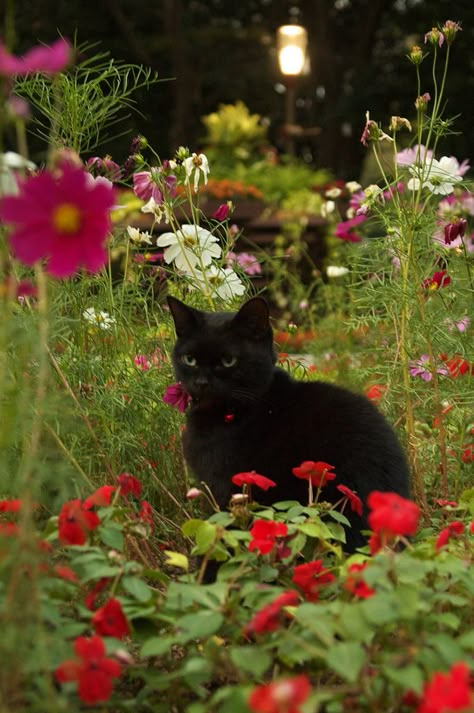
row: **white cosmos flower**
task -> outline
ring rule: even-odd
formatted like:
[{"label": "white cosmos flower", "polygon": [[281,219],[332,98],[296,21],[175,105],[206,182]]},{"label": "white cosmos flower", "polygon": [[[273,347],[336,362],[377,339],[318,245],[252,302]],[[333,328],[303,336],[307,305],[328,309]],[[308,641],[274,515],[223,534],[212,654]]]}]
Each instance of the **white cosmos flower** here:
[{"label": "white cosmos flower", "polygon": [[321,217],[326,218],[335,211],[336,205],[334,201],[333,200],[329,200],[322,204],[321,209]]},{"label": "white cosmos flower", "polygon": [[13,195],[17,195],[19,191],[17,180],[15,175],[15,171],[30,170],[34,170],[36,165],[19,154],[11,151],[0,154],[0,196]]},{"label": "white cosmos flower", "polygon": [[451,194],[454,190],[454,185],[462,180],[462,176],[458,175],[459,165],[457,161],[454,157],[443,156],[440,160],[433,159],[423,165],[413,165],[409,166],[409,172],[414,177],[409,180],[407,185],[409,190],[417,190],[421,187],[426,188],[434,194],[445,195]]},{"label": "white cosmos flower", "polygon": [[151,235],[147,232],[143,232],[136,228],[128,226],[127,231],[131,241],[138,244],[141,243],[145,243],[151,245],[152,243]]},{"label": "white cosmos flower", "polygon": [[199,183],[200,175],[202,172],[204,183],[207,184],[207,178],[210,171],[208,160],[204,153],[198,154],[194,153],[189,157],[183,160],[186,175],[185,184],[189,183],[191,176],[194,171],[194,191],[197,192]]},{"label": "white cosmos flower", "polygon": [[117,320],[110,316],[108,312],[104,311],[96,311],[94,307],[91,307],[86,309],[83,313],[83,318],[87,321],[100,329],[105,330],[110,330]]},{"label": "white cosmos flower", "polygon": [[327,276],[330,277],[336,277],[343,276],[349,273],[349,272],[348,268],[341,266],[327,266],[326,271]]},{"label": "white cosmos flower", "polygon": [[219,268],[215,266],[211,266],[204,276],[201,271],[196,270],[195,275],[199,288],[206,292],[210,287],[211,291],[211,296],[217,296],[224,300],[230,300],[234,297],[243,295],[246,288],[236,273],[230,268]]},{"label": "white cosmos flower", "polygon": [[167,264],[174,263],[176,268],[186,273],[192,273],[197,265],[206,267],[211,264],[213,258],[219,258],[222,251],[217,238],[207,230],[198,226],[190,224],[184,224],[175,233],[169,232],[162,234],[157,240],[157,245],[165,248],[163,256]]},{"label": "white cosmos flower", "polygon": [[169,207],[166,202],[160,204],[155,201],[153,197],[151,197],[148,202],[144,204],[141,208],[141,212],[146,213],[150,213],[154,215],[155,219],[159,222],[164,218],[164,222],[168,224],[170,222],[170,218],[171,212]]}]

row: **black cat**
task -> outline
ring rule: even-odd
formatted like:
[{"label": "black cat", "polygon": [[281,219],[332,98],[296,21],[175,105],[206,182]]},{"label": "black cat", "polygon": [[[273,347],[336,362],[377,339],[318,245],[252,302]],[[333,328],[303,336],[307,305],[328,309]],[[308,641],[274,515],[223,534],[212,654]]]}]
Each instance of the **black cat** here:
[{"label": "black cat", "polygon": [[[264,492],[259,490],[256,499],[262,504],[294,499],[304,504],[308,502],[308,483],[292,475],[292,469],[305,461],[323,461],[332,465],[337,476],[324,487],[323,499],[334,503],[342,496],[335,486],[342,483],[355,491],[364,503],[371,490],[393,491],[404,497],[409,496],[409,473],[406,459],[393,430],[370,401],[343,388],[328,383],[296,381],[275,365],[276,360],[267,304],[261,297],[250,299],[235,313],[210,313],[191,308],[172,296],[167,298],[174,321],[177,337],[173,353],[174,373],[192,398],[183,437],[185,459],[198,480],[207,482],[221,508],[226,508],[233,490],[231,478],[236,473],[254,471],[275,481],[278,485]],[[348,553],[366,542],[360,531],[368,529],[365,516],[359,516],[346,508],[345,513],[353,526],[346,532]]]}]

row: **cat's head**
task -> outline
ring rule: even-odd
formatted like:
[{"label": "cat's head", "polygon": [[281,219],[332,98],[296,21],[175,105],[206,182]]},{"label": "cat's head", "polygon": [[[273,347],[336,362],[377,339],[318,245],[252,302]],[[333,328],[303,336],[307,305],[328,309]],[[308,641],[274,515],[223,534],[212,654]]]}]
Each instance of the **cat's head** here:
[{"label": "cat's head", "polygon": [[238,312],[206,312],[190,307],[174,297],[168,296],[168,303],[174,321],[177,339],[173,352],[173,363],[176,376],[197,404],[230,403],[250,403],[257,400],[267,390],[273,375],[273,369],[276,359],[273,347],[273,338],[267,303],[260,297],[253,298],[242,305]]}]

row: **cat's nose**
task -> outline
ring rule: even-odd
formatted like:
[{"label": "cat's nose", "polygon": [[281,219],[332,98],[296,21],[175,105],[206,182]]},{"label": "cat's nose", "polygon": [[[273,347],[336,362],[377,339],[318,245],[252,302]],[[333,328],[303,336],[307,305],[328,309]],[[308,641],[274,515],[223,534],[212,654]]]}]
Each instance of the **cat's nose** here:
[{"label": "cat's nose", "polygon": [[195,378],[195,384],[200,387],[204,387],[208,385],[209,384],[209,380],[207,376],[205,374],[201,374]]}]

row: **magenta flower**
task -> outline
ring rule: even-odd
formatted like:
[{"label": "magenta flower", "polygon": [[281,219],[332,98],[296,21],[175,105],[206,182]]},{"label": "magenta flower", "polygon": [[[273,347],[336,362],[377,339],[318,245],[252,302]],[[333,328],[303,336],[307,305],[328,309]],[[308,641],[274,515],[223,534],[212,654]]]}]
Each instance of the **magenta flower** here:
[{"label": "magenta flower", "polygon": [[86,164],[86,168],[92,175],[99,176],[103,176],[113,182],[118,181],[122,178],[123,172],[119,165],[108,156],[103,158],[97,157],[93,157],[87,160]]},{"label": "magenta flower", "polygon": [[[429,354],[422,354],[418,360],[412,361],[410,362],[409,371],[410,375],[414,377],[421,377],[424,381],[428,382],[432,380],[433,376],[431,371],[429,361],[430,363]],[[436,368],[436,373],[443,375],[448,375],[448,370],[444,367],[440,367]]]},{"label": "magenta flower", "polygon": [[451,283],[451,279],[449,275],[448,276],[445,269],[441,271],[437,271],[430,277],[423,280],[421,284],[422,289],[430,291],[436,291],[436,290],[447,286]]},{"label": "magenta flower", "polygon": [[178,409],[182,413],[185,411],[191,401],[191,397],[180,382],[168,386],[163,397],[163,402]]},{"label": "magenta flower", "polygon": [[136,196],[145,201],[149,201],[152,197],[156,204],[160,205],[163,201],[163,194],[153,178],[157,171],[156,169],[151,171],[153,172],[145,171],[138,172],[133,175],[133,189]]},{"label": "magenta flower", "polygon": [[19,195],[7,196],[0,200],[0,219],[13,227],[9,237],[11,246],[17,258],[26,265],[32,265],[39,260],[47,259],[47,272],[58,278],[69,277],[82,267],[92,272],[98,272],[106,262],[105,242],[110,228],[110,211],[114,203],[114,191],[110,183],[101,178],[95,180],[81,168],[65,164],[57,175],[44,171],[23,181],[19,187]]},{"label": "magenta flower", "polygon": [[212,219],[213,218],[218,221],[222,221],[226,220],[229,214],[230,208],[228,203],[224,203],[220,205],[219,206],[212,215]]},{"label": "magenta flower", "polygon": [[70,62],[72,51],[71,45],[65,39],[60,38],[50,46],[38,46],[31,49],[22,57],[17,57],[9,53],[0,40],[0,75],[9,77],[16,76],[24,76],[31,73],[40,73],[48,75],[54,75],[64,70]]},{"label": "magenta flower", "polygon": [[462,218],[458,218],[448,223],[444,227],[444,236],[445,244],[449,245],[455,240],[459,237],[464,237],[467,225],[466,219]]},{"label": "magenta flower", "polygon": [[351,242],[360,242],[362,237],[352,229],[366,221],[366,215],[360,214],[346,221],[341,222],[336,225],[335,231],[334,235],[339,238]]}]

